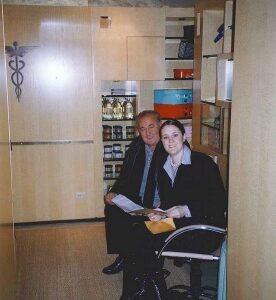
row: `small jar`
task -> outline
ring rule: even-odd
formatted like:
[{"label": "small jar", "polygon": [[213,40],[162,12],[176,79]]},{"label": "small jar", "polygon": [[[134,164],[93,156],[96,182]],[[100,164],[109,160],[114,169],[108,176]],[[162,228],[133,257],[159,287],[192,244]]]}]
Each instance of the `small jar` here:
[{"label": "small jar", "polygon": [[104,159],[107,160],[112,160],[113,154],[112,156],[112,152],[105,152],[104,155]]},{"label": "small jar", "polygon": [[123,133],[122,126],[116,125],[117,126],[113,126],[113,139],[117,139],[118,140],[123,139]]},{"label": "small jar", "polygon": [[113,176],[113,165],[105,165],[104,177],[108,178],[112,178]]},{"label": "small jar", "polygon": [[114,151],[113,153],[113,157],[116,159],[122,159],[123,157],[123,151]]},{"label": "small jar", "polygon": [[104,153],[112,153],[112,149],[113,149],[112,145],[105,145],[104,148]]},{"label": "small jar", "polygon": [[135,130],[134,126],[126,126],[126,139],[133,139],[135,136]]},{"label": "small jar", "polygon": [[108,133],[103,133],[103,139],[104,141],[108,141],[112,140],[112,134]]},{"label": "small jar", "polygon": [[121,151],[121,144],[113,144],[113,152],[116,152]]},{"label": "small jar", "polygon": [[104,125],[103,126],[103,140],[112,140],[112,126]]},{"label": "small jar", "polygon": [[106,133],[112,133],[112,126],[106,125],[101,126],[103,127],[103,132]]}]

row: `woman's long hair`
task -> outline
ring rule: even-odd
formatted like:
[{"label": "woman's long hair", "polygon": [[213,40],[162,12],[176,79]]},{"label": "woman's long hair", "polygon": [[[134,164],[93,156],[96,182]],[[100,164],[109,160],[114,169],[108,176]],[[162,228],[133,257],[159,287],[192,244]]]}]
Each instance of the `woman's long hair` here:
[{"label": "woman's long hair", "polygon": [[[160,139],[161,137],[162,130],[165,126],[172,125],[176,127],[181,131],[182,135],[186,134],[185,133],[185,129],[182,123],[180,122],[176,119],[169,119],[165,121],[161,126],[159,131]],[[189,142],[185,139],[184,144],[185,145],[190,149],[191,149]]]}]

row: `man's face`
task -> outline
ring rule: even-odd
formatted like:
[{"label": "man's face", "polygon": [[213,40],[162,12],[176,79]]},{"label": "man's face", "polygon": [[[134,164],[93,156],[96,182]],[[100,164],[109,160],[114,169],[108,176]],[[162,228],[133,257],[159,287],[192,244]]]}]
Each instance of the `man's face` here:
[{"label": "man's face", "polygon": [[156,119],[154,116],[149,115],[140,119],[138,125],[138,130],[141,137],[147,146],[148,145],[154,151],[155,147],[159,141],[160,137],[159,136],[159,132],[160,124]]}]

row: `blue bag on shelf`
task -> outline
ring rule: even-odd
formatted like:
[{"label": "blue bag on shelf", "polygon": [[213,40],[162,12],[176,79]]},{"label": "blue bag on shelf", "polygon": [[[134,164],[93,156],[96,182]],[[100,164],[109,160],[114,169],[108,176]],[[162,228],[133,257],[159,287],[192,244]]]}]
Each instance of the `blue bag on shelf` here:
[{"label": "blue bag on shelf", "polygon": [[215,44],[216,43],[224,36],[224,24],[221,24],[217,30],[218,33],[214,40]]},{"label": "blue bag on shelf", "polygon": [[193,59],[194,55],[194,46],[192,42],[184,40],[181,40],[179,45],[178,58],[183,59]]}]

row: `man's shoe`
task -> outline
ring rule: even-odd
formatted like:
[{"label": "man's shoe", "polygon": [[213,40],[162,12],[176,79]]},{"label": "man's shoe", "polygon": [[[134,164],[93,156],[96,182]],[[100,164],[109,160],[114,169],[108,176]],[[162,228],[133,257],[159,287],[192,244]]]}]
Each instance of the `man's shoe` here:
[{"label": "man's shoe", "polygon": [[120,255],[119,255],[112,264],[108,266],[103,268],[102,272],[105,274],[109,275],[118,273],[123,270],[124,261],[125,261],[124,257]]}]

